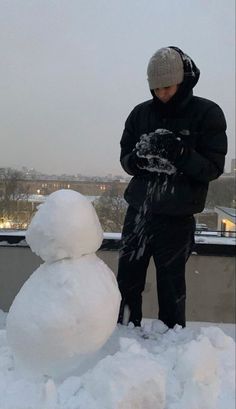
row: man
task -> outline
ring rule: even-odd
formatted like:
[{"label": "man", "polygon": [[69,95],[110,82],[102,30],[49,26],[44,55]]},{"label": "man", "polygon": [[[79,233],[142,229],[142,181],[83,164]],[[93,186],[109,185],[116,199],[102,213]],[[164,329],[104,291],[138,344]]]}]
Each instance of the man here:
[{"label": "man", "polygon": [[155,261],[159,312],[159,319],[171,328],[178,324],[184,327],[186,323],[185,312],[186,289],[185,280],[185,265],[194,243],[195,220],[193,214],[201,212],[204,208],[209,182],[217,178],[223,173],[227,144],[225,117],[220,107],[210,100],[194,96],[192,90],[198,81],[200,72],[191,58],[176,47],[168,47],[158,50],[150,59],[147,70],[149,87],[153,98],[136,106],[127,118],[121,141],[121,163],[124,170],[133,176],[125,192],[124,196],[129,205],[125,219],[122,237],[123,244],[120,254],[117,278],[122,298],[118,322],[123,323],[124,311],[128,309],[129,314],[128,321],[137,326],[141,326],[142,312],[142,293],[145,286],[146,274],[151,255]]}]

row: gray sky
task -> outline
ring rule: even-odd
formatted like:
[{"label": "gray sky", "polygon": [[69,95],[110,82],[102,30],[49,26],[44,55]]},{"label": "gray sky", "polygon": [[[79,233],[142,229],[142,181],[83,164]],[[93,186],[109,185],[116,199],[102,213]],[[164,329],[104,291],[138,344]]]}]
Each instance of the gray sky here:
[{"label": "gray sky", "polygon": [[123,174],[119,161],[119,143],[126,117],[135,105],[150,98],[146,75],[146,69],[149,58],[159,48],[170,45],[178,46],[191,56],[201,71],[200,83],[195,87],[195,94],[215,101],[223,108],[228,124],[229,150],[227,161],[228,170],[231,157],[235,157],[235,19],[234,0],[49,0],[0,0],[0,45],[1,53],[0,76],[0,166],[29,167],[48,173],[80,173],[88,175]]}]

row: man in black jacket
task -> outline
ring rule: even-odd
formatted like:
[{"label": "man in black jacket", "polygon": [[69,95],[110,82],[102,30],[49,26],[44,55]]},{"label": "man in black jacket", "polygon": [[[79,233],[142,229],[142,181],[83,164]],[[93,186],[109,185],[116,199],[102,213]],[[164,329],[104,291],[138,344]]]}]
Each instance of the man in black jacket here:
[{"label": "man in black jacket", "polygon": [[178,324],[184,327],[186,323],[185,312],[186,289],[185,278],[185,265],[194,243],[195,220],[193,214],[201,212],[204,208],[209,182],[217,178],[223,173],[227,144],[225,117],[220,107],[212,101],[194,96],[192,90],[198,81],[200,72],[191,58],[176,47],[167,47],[159,50],[150,59],[147,70],[149,86],[153,98],[136,106],[127,118],[121,141],[121,163],[124,170],[133,176],[125,192],[124,196],[129,205],[124,224],[117,280],[122,297],[118,323],[124,323],[124,311],[128,310],[128,322],[132,322],[135,326],[140,326],[142,317],[142,293],[145,286],[146,274],[151,255],[155,261],[159,311],[158,318],[171,328]]}]

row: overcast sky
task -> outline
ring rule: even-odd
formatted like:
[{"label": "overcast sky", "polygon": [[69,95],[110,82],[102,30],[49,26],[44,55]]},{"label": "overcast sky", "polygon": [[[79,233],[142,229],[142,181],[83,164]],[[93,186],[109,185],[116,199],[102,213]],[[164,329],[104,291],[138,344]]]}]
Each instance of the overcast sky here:
[{"label": "overcast sky", "polygon": [[120,141],[125,119],[136,104],[150,98],[146,75],[146,69],[149,58],[158,49],[164,46],[175,45],[181,48],[192,57],[201,71],[200,80],[194,91],[196,95],[214,100],[223,108],[228,124],[229,150],[227,161],[228,170],[231,157],[235,157],[235,19],[234,0],[17,0],[0,0],[0,45],[1,53],[0,76],[0,167],[9,166],[18,168],[22,166],[33,167],[42,172],[92,175],[123,174],[119,161]]}]

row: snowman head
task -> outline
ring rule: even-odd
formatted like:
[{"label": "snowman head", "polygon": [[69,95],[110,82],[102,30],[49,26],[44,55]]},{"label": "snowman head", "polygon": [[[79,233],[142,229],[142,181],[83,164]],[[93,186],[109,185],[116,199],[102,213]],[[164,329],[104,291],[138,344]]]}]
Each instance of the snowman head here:
[{"label": "snowman head", "polygon": [[101,245],[103,238],[103,232],[98,218],[94,208],[87,198],[75,191],[69,190],[59,190],[49,195],[45,202],[39,206],[38,210],[32,220],[26,233],[26,240],[33,252],[40,256],[45,262],[52,262],[67,258],[78,258],[86,254],[90,254],[96,252]]}]

